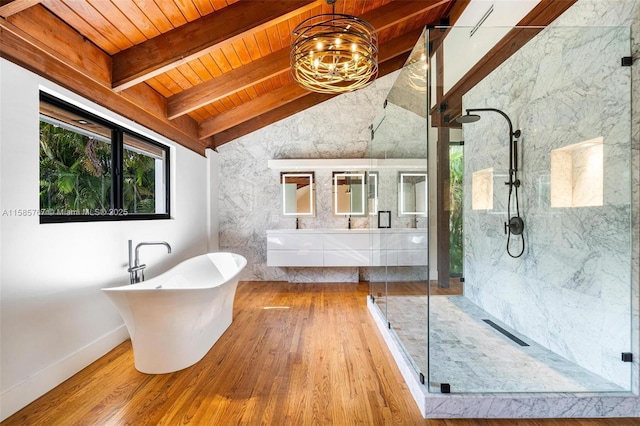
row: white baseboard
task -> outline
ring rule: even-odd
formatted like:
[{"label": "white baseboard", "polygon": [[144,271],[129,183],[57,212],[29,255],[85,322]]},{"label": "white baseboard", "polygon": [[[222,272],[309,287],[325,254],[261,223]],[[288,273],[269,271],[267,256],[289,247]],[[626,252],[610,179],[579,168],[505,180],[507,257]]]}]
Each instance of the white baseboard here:
[{"label": "white baseboard", "polygon": [[127,328],[123,325],[48,367],[0,394],[0,421],[2,421],[43,395],[98,359],[129,338]]}]

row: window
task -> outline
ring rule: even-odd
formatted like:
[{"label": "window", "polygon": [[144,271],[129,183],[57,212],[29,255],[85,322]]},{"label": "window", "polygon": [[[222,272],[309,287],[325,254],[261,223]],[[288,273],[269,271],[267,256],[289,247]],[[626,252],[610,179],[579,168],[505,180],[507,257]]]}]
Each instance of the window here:
[{"label": "window", "polygon": [[40,223],[149,219],[170,219],[169,200],[169,152],[168,147],[107,121],[41,92],[40,97]]}]

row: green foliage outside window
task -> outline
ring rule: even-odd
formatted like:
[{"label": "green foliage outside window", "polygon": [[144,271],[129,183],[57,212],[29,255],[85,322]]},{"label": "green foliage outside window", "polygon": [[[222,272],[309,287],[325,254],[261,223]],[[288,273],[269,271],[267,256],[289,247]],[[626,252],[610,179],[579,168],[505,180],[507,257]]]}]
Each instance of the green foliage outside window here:
[{"label": "green foliage outside window", "polygon": [[463,146],[452,146],[450,149],[450,198],[451,202],[450,207],[450,271],[451,275],[461,275],[463,271],[463,175],[464,166],[463,159]]},{"label": "green foliage outside window", "polygon": [[151,157],[129,150],[125,148],[123,161],[124,167],[124,203],[123,208],[129,212],[138,213],[155,213],[155,159]]},{"label": "green foliage outside window", "polygon": [[[41,120],[40,125],[40,208],[50,214],[94,214],[101,211],[108,211],[112,209],[111,198],[112,181],[111,164],[111,144]],[[124,202],[123,209],[128,213],[155,213],[155,158],[125,148],[123,158],[124,177],[123,194]]]},{"label": "green foliage outside window", "polygon": [[80,214],[97,209],[109,209],[111,193],[111,148],[109,144],[49,123],[40,121],[40,207],[52,214],[58,214],[72,211]]}]

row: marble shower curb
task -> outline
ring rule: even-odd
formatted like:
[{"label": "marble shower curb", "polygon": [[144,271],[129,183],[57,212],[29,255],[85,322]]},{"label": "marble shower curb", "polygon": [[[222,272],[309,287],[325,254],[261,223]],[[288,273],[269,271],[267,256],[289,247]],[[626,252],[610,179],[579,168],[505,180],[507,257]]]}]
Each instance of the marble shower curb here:
[{"label": "marble shower curb", "polygon": [[573,418],[596,417],[640,417],[640,397],[632,393],[618,393],[614,394],[592,393],[570,394],[572,393],[506,394],[440,394],[428,393],[412,366],[410,360],[405,356],[388,327],[388,323],[370,297],[367,297],[367,306],[401,373],[418,407],[424,418]]}]

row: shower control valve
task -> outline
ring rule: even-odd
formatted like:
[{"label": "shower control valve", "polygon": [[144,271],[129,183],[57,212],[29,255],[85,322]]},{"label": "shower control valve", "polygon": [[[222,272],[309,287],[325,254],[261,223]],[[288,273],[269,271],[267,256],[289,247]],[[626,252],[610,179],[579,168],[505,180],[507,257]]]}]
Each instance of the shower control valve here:
[{"label": "shower control valve", "polygon": [[507,222],[504,223],[505,229],[505,234],[522,235],[524,228],[524,222],[522,218],[518,216],[510,217],[508,224]]}]

